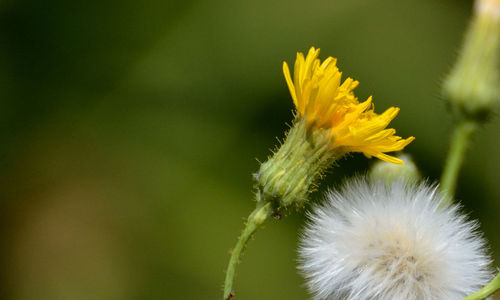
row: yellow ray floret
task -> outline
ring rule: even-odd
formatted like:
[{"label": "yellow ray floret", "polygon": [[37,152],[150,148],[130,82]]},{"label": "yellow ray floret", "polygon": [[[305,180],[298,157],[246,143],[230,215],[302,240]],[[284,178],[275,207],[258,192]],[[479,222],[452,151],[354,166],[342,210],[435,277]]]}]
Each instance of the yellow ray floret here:
[{"label": "yellow ray floret", "polygon": [[293,75],[293,80],[287,63],[283,62],[283,72],[299,117],[306,122],[306,126],[311,129],[323,129],[329,131],[332,148],[347,152],[361,152],[368,157],[374,156],[382,160],[394,163],[403,163],[402,161],[392,156],[385,154],[385,152],[399,151],[414,140],[414,136],[404,139],[395,135],[395,129],[385,129],[398,113],[400,108],[392,107],[379,115],[375,113],[371,97],[360,103],[352,91],[358,86],[359,82],[349,77],[341,84],[341,73],[337,67],[335,58],[329,57],[321,63],[318,57],[320,49],[311,48],[305,58],[301,52],[297,53]]}]

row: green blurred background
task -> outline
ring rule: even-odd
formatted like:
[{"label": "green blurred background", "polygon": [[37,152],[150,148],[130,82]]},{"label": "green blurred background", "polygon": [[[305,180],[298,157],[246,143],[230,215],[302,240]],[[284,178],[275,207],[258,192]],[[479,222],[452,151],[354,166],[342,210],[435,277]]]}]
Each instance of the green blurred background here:
[{"label": "green blurred background", "polygon": [[[321,58],[337,56],[341,70],[362,82],[356,91],[361,100],[373,95],[378,113],[394,104],[402,109],[392,124],[404,138],[413,134],[417,139],[407,148],[431,182],[440,177],[452,122],[439,96],[442,77],[450,69],[471,13],[472,1],[394,0],[234,1],[230,0],[204,1],[112,1],[38,1],[1,1],[0,6],[0,198],[1,204],[0,297],[4,299],[219,299],[228,255],[242,227],[244,218],[253,207],[251,173],[258,169],[257,159],[264,160],[292,118],[292,103],[280,69],[283,60],[293,63],[296,51],[307,51],[311,44],[322,49]],[[281,220],[269,222],[250,245],[239,268],[235,286],[238,299],[307,299],[307,293],[296,267],[297,232],[304,223],[303,210]],[[458,194],[470,216],[478,218],[498,262],[500,255],[500,239],[497,232],[500,207],[499,118],[495,118],[476,137],[460,178]],[[365,171],[373,161],[355,154],[330,172],[322,187],[338,184],[343,177]],[[313,194],[313,202],[321,201],[321,192]]]}]

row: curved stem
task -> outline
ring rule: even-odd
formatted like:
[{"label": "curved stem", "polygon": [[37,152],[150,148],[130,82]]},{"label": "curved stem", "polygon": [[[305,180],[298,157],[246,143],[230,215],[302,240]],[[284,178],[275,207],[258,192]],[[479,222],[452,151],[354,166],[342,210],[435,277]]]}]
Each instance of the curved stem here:
[{"label": "curved stem", "polygon": [[441,179],[441,189],[446,195],[443,199],[441,206],[449,204],[454,197],[459,171],[464,159],[471,136],[475,131],[477,127],[476,122],[466,121],[459,121],[455,128],[452,139],[449,152],[446,160],[445,167]]},{"label": "curved stem", "polygon": [[270,202],[264,202],[261,198],[261,200],[257,202],[257,206],[250,215],[247,220],[246,225],[241,234],[235,246],[232,251],[229,263],[227,268],[225,281],[224,288],[224,300],[231,299],[234,295],[232,289],[236,266],[239,262],[239,258],[247,243],[250,238],[260,225],[262,225],[267,218],[271,215],[273,210]]},{"label": "curved stem", "polygon": [[491,282],[480,290],[473,294],[468,296],[462,300],[477,300],[484,299],[491,295],[500,289],[500,273],[495,276],[495,277]]}]

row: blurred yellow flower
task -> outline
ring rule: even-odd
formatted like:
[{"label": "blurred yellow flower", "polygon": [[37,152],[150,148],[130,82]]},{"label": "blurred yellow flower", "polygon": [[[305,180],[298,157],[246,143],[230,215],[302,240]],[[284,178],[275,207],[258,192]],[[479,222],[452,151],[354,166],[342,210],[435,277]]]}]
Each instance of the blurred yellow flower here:
[{"label": "blurred yellow flower", "polygon": [[359,85],[358,81],[348,78],[341,84],[341,73],[337,67],[335,58],[329,57],[321,63],[318,57],[320,49],[311,48],[305,58],[303,53],[298,52],[294,68],[293,81],[287,63],[283,62],[283,72],[296,108],[299,119],[306,122],[306,127],[311,130],[326,129],[329,133],[331,148],[341,153],[354,152],[361,152],[368,157],[373,156],[388,162],[402,164],[403,161],[395,157],[385,154],[385,152],[399,151],[414,140],[414,136],[404,139],[395,135],[395,129],[385,129],[399,112],[399,108],[392,107],[379,115],[375,113],[371,97],[360,103],[352,91]]}]

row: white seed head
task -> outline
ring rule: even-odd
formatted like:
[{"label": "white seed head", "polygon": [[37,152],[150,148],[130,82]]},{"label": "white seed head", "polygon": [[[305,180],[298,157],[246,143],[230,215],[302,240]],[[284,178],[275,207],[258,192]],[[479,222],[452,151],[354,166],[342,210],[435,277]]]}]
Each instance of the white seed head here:
[{"label": "white seed head", "polygon": [[476,291],[488,282],[491,278],[489,267],[490,259],[485,250],[485,242],[477,231],[478,223],[471,221],[467,221],[465,216],[459,213],[459,207],[455,205],[439,208],[440,198],[437,188],[424,184],[415,184],[396,181],[389,185],[379,182],[370,182],[365,179],[356,179],[346,183],[340,192],[332,191],[327,194],[326,204],[314,207],[310,216],[310,221],[304,230],[299,251],[300,259],[299,269],[303,272],[310,290],[314,295],[313,299],[371,299],[386,300],[401,299],[406,300],[421,299],[458,300]]}]

